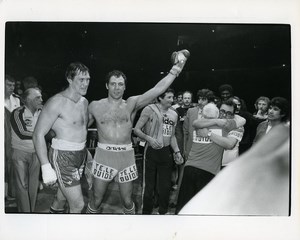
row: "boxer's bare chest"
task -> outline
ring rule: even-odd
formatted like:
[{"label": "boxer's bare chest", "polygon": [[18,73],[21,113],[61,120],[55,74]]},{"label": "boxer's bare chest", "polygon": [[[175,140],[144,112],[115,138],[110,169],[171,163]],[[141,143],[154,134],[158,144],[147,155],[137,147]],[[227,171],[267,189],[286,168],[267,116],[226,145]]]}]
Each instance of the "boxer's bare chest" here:
[{"label": "boxer's bare chest", "polygon": [[120,125],[127,124],[131,122],[130,116],[131,114],[125,102],[123,104],[115,106],[110,105],[106,104],[101,104],[101,106],[97,107],[95,112],[94,113],[95,118],[97,122],[100,126],[103,125]]}]

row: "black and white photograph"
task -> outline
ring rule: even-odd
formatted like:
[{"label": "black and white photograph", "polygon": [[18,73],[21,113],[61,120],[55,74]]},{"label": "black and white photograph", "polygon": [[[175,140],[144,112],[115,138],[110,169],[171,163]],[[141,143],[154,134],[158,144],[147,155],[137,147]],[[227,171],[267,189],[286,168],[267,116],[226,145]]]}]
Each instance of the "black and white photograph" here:
[{"label": "black and white photograph", "polygon": [[[6,239],[13,239],[12,229],[17,230],[21,222],[25,221],[28,229],[36,227],[43,222],[40,239],[54,239],[49,228],[58,227],[59,240],[70,230],[74,239],[89,237],[88,228],[93,226],[92,236],[100,236],[106,239],[187,239],[198,239],[202,236],[214,239],[232,239],[255,239],[267,235],[271,240],[285,236],[268,232],[276,226],[281,226],[283,234],[287,229],[283,229],[284,223],[290,227],[290,239],[297,239],[300,235],[294,224],[299,223],[299,207],[296,201],[299,167],[296,161],[296,116],[293,110],[298,101],[294,98],[296,49],[295,38],[297,31],[293,21],[281,20],[233,20],[217,17],[200,21],[191,9],[193,19],[180,17],[174,22],[174,11],[170,19],[150,16],[145,21],[138,11],[123,9],[135,15],[122,18],[118,15],[104,18],[86,15],[82,18],[72,15],[68,18],[56,17],[18,17],[8,14],[2,23],[4,112],[3,125],[3,208],[1,220],[8,227],[1,234]],[[107,4],[107,13],[114,13],[114,5]],[[41,6],[32,5],[27,11],[40,10]],[[26,233],[25,240],[39,237]],[[251,236],[251,226],[260,231]],[[239,230],[231,229],[234,224],[241,226]],[[83,233],[75,234],[81,228]],[[216,232],[217,228],[225,235]]]}]

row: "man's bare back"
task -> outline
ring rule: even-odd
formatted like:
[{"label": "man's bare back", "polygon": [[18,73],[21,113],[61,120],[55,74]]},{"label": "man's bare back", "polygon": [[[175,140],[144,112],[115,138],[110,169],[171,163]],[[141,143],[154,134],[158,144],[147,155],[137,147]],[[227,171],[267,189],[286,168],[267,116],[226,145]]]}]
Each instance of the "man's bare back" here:
[{"label": "man's bare back", "polygon": [[100,143],[119,144],[131,144],[131,139],[132,123],[136,112],[133,101],[129,98],[128,101],[122,100],[118,102],[109,102],[108,98],[97,101],[93,101],[89,107],[89,112],[96,121],[97,128],[98,132],[98,138]]}]

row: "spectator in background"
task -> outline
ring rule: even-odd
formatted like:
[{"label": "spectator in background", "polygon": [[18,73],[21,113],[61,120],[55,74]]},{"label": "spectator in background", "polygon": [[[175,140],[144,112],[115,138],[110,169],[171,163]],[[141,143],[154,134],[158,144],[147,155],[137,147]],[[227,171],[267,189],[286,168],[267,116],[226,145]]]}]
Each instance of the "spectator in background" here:
[{"label": "spectator in background", "polygon": [[222,101],[228,100],[231,97],[233,96],[233,89],[231,85],[227,84],[222,84],[224,85],[219,86],[219,93],[221,98],[221,102]]},{"label": "spectator in background", "polygon": [[[194,120],[201,117],[202,115],[202,111],[204,106],[210,102],[214,102],[214,94],[211,90],[207,89],[201,89],[197,91],[198,105],[197,107],[189,108],[186,115],[183,125],[183,143],[184,145],[183,150],[183,154],[185,157],[185,161],[187,158],[192,145],[193,137],[193,131],[194,129],[192,125]],[[177,200],[180,187],[183,175],[183,173],[184,165],[179,165],[177,168],[177,182],[174,188],[175,188],[176,192],[174,201],[170,204],[171,207],[175,207],[177,203]]]},{"label": "spectator in background", "polygon": [[189,91],[185,91],[183,94],[183,102],[182,106],[177,108],[176,110],[178,114],[178,118],[179,120],[177,125],[176,128],[175,134],[179,148],[182,154],[183,154],[183,123],[185,119],[186,115],[187,112],[189,108],[193,107],[192,104],[192,93]]},{"label": "spectator in background", "polygon": [[239,155],[240,155],[246,151],[252,146],[253,140],[254,139],[257,126],[259,123],[256,118],[254,118],[252,114],[248,112],[244,101],[240,98],[236,96],[232,97],[233,101],[236,105],[236,109],[235,114],[239,115],[247,120],[244,126],[244,132],[242,140],[239,143]]},{"label": "spectator in background", "polygon": [[290,112],[288,100],[282,97],[274,97],[270,102],[270,106],[268,112],[268,117],[266,121],[261,122],[258,126],[256,131],[256,135],[254,140],[254,144],[256,142],[269,132],[273,127],[280,124],[281,123],[287,122],[289,119],[289,112]]},{"label": "spectator in background", "polygon": [[[239,145],[244,136],[244,127],[247,123],[247,119],[243,116],[241,114],[241,107],[244,102],[242,102],[239,98],[235,96],[236,97],[230,98],[233,102],[235,105],[234,110],[234,114],[238,114],[246,119],[246,122],[244,126],[239,127],[233,131],[228,134],[228,136],[230,136],[236,139],[237,141],[233,148],[233,149],[226,150],[226,148],[224,151],[222,161],[222,167],[224,167],[234,160],[239,156]],[[234,118],[234,116],[231,117]]]},{"label": "spectator in background", "polygon": [[22,82],[18,80],[16,80],[14,93],[20,96],[21,94],[22,96],[23,91],[22,86]]},{"label": "spectator in background", "polygon": [[5,75],[5,108],[6,108],[11,112],[15,109],[20,106],[20,97],[14,93],[15,85],[16,82],[14,78],[8,75]]},{"label": "spectator in background", "polygon": [[170,88],[158,97],[158,103],[149,105],[144,108],[134,130],[136,135],[147,142],[146,146],[145,163],[144,161],[145,166],[143,190],[143,214],[151,214],[153,209],[154,203],[153,199],[155,187],[156,179],[158,177],[157,187],[159,203],[159,214],[167,214],[171,187],[171,178],[173,162],[173,158],[171,152],[172,148],[174,155],[174,159],[177,164],[182,164],[183,160],[177,144],[177,142],[174,134],[178,116],[174,109],[170,107],[173,101],[174,91]]},{"label": "spectator in background", "polygon": [[268,97],[262,96],[261,95],[256,101],[254,105],[256,110],[256,112],[252,115],[256,118],[261,120],[262,121],[267,119],[268,117],[268,111],[270,103],[270,99]]},{"label": "spectator in background", "polygon": [[176,109],[182,106],[183,104],[183,92],[178,92],[176,96],[176,103],[172,106],[175,110]]},{"label": "spectator in background", "polygon": [[14,93],[15,85],[15,79],[9,75],[5,75],[5,114],[4,118],[5,122],[5,197],[9,200],[14,198],[15,196],[14,179],[14,174],[12,162],[11,157],[12,157],[11,140],[11,131],[10,120],[11,112],[15,109],[19,107],[20,107],[20,100],[19,96]]},{"label": "spectator in background", "polygon": [[[176,110],[178,114],[178,121],[175,130],[175,135],[178,145],[179,148],[182,155],[183,157],[184,155],[184,142],[183,127],[183,123],[185,119],[188,109],[193,107],[192,102],[192,94],[190,91],[187,91],[183,92],[183,102],[182,106],[177,108]],[[177,166],[174,167],[179,169],[177,170],[175,169],[178,175],[176,183],[173,185],[173,189],[176,190],[178,186],[178,182],[181,177],[180,176],[182,173],[183,169],[181,165]]]},{"label": "spectator in background", "polygon": [[15,175],[17,205],[19,212],[34,212],[38,188],[39,184],[40,164],[35,153],[35,151],[32,139],[33,132],[42,107],[42,97],[41,93],[38,89],[28,88],[23,95],[24,106],[18,108],[13,111],[11,119],[12,137],[12,159],[14,167]]},{"label": "spectator in background", "polygon": [[39,86],[38,87],[38,82],[36,78],[32,76],[27,76],[29,77],[25,77],[23,80],[23,83],[24,91],[28,89],[29,88],[38,88]]}]

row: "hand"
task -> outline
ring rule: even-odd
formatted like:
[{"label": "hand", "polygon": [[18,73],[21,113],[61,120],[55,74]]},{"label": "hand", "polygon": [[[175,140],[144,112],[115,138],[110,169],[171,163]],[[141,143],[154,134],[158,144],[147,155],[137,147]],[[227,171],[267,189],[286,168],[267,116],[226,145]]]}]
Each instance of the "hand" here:
[{"label": "hand", "polygon": [[159,149],[163,147],[162,143],[161,143],[155,139],[151,137],[150,136],[148,140],[147,138],[147,140],[152,148],[157,149]]},{"label": "hand", "polygon": [[48,186],[52,185],[56,182],[57,178],[56,174],[52,167],[51,167],[50,163],[48,163],[41,166],[42,173],[42,176],[44,184]]},{"label": "hand", "polygon": [[209,130],[206,128],[201,128],[203,129],[199,129],[196,131],[196,135],[202,137],[207,137]]},{"label": "hand", "polygon": [[180,115],[180,121],[184,121],[186,116],[182,116],[182,118]]},{"label": "hand", "polygon": [[224,119],[216,119],[216,123],[218,127],[223,128],[224,128],[224,127],[226,124],[226,120]]},{"label": "hand", "polygon": [[184,163],[184,160],[180,152],[176,152],[175,154],[174,152],[174,160],[177,165],[180,165]]}]

